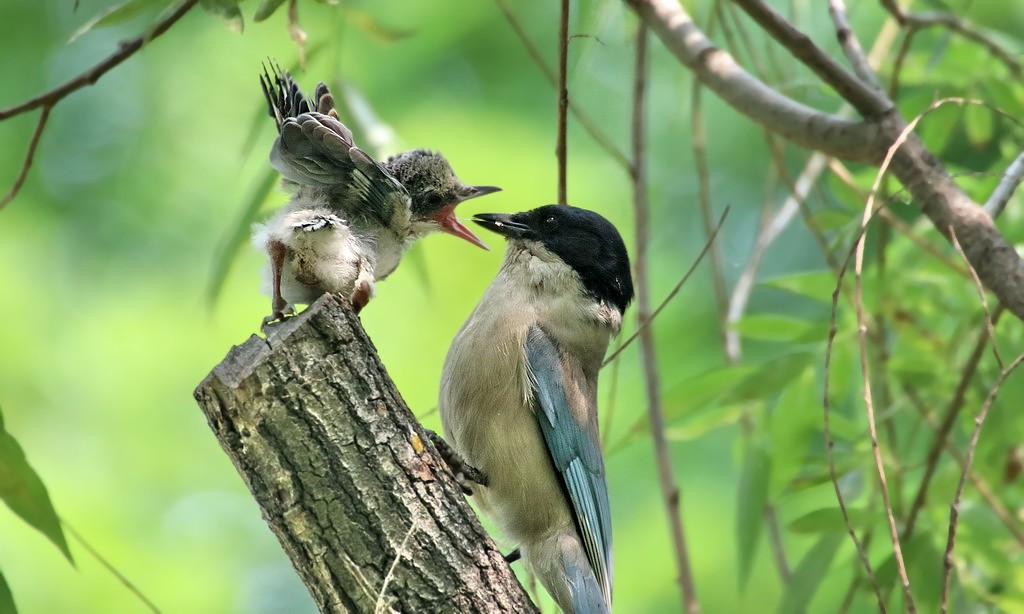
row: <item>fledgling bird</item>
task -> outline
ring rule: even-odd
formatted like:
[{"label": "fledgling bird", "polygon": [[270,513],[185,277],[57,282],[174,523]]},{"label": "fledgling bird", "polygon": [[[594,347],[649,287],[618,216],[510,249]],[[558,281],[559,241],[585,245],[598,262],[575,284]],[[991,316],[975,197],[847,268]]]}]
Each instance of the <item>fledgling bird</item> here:
[{"label": "fledgling bird", "polygon": [[293,259],[311,260],[314,255],[297,253],[295,245],[306,245],[307,241],[290,244],[278,233],[266,233],[266,240],[257,245],[268,251],[272,279],[273,312],[267,321],[281,318],[290,307],[326,292],[344,292],[347,287],[363,293],[348,298],[369,300],[373,293],[373,283],[394,272],[404,252],[419,238],[437,231],[452,234],[487,250],[487,246],[458,220],[454,210],[459,203],[501,190],[494,186],[468,186],[458,178],[442,154],[424,149],[415,149],[392,156],[383,165],[355,146],[351,131],[339,121],[332,94],[323,82],[317,85],[313,98],[309,100],[288,74],[275,67],[272,74],[266,70],[259,80],[279,133],[270,153],[271,165],[281,173],[284,185],[293,191],[292,201],[267,223],[267,228],[289,228],[283,220],[298,210],[327,209],[345,224],[369,266],[369,291],[363,292],[363,282],[353,285],[354,280],[309,278],[316,283],[307,284],[302,279],[289,289],[280,284]]},{"label": "fledgling bird", "polygon": [[594,212],[565,205],[548,205],[519,214],[477,214],[473,221],[509,239],[507,253],[500,271],[453,341],[446,358],[441,383],[439,409],[446,437],[465,462],[484,473],[487,485],[471,485],[476,502],[519,547],[524,559],[563,611],[577,614],[610,612],[612,588],[612,526],[598,427],[597,404],[598,375],[610,338],[620,330],[623,313],[634,296],[628,258],[622,239],[612,223]]}]

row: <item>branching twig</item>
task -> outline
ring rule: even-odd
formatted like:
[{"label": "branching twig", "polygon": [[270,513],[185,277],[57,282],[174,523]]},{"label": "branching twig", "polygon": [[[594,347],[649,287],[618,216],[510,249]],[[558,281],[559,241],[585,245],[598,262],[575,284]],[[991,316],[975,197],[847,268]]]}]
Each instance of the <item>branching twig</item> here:
[{"label": "branching twig", "polygon": [[558,98],[558,113],[556,155],[558,159],[558,204],[567,204],[566,182],[567,152],[567,112],[568,102],[567,79],[568,31],[569,9],[569,0],[561,0],[561,9],[558,45],[559,57],[558,84],[557,88]]},{"label": "branching twig", "polygon": [[642,326],[651,319],[649,278],[647,269],[648,229],[649,219],[644,164],[644,108],[647,68],[647,27],[642,22],[638,27],[633,95],[632,140],[633,163],[632,172],[636,226],[635,266],[638,292],[637,307],[643,368],[648,404],[648,411],[654,443],[662,493],[671,530],[682,598],[686,611],[690,614],[697,614],[700,610],[696,596],[681,515],[681,492],[675,477],[666,437],[658,371],[655,355],[654,338],[649,327]]},{"label": "branching twig", "polygon": [[948,607],[948,595],[953,562],[952,558],[955,542],[957,524],[960,504],[968,473],[971,467],[979,439],[981,430],[989,410],[1006,378],[1024,361],[1024,354],[1021,354],[1002,370],[975,419],[975,426],[967,449],[965,463],[959,479],[955,495],[950,507],[950,517],[947,541],[944,557],[944,571],[942,595],[940,605],[940,611],[945,614]]},{"label": "branching twig", "polygon": [[1024,153],[1021,153],[1007,169],[1000,182],[984,206],[985,212],[994,219],[1000,216],[1011,197],[1021,182],[1024,178]]},{"label": "branching twig", "polygon": [[22,168],[11,190],[0,202],[0,210],[15,197],[23,184],[32,163],[34,154],[51,109],[61,100],[78,89],[94,84],[105,74],[135,54],[146,44],[164,33],[197,4],[199,0],[186,0],[158,23],[148,32],[135,38],[120,42],[116,51],[94,66],[61,85],[19,104],[0,111],[0,121],[40,108],[42,112],[28,149]]},{"label": "branching twig", "polygon": [[881,4],[900,24],[908,29],[908,33],[922,28],[941,26],[961,35],[985,48],[1000,61],[1016,76],[1020,77],[1024,71],[1021,61],[1011,52],[969,22],[953,14],[934,12],[915,14],[908,13],[901,8],[895,0],[882,0]]}]

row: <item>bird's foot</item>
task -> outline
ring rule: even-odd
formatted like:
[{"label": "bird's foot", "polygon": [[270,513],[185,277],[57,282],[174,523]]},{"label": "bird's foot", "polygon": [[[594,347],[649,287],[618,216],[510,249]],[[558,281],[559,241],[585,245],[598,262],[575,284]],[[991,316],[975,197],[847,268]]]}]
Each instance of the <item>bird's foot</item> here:
[{"label": "bird's foot", "polygon": [[504,556],[505,561],[510,564],[521,559],[522,555],[520,548],[516,548]]},{"label": "bird's foot", "polygon": [[263,330],[270,324],[277,321],[283,321],[288,316],[293,315],[294,309],[292,305],[287,305],[282,308],[275,308],[272,314],[262,319],[261,330]]},{"label": "bird's foot", "polygon": [[428,429],[427,434],[431,442],[454,475],[465,495],[472,495],[472,484],[487,486],[488,482],[487,476],[480,470],[470,465],[438,434]]}]

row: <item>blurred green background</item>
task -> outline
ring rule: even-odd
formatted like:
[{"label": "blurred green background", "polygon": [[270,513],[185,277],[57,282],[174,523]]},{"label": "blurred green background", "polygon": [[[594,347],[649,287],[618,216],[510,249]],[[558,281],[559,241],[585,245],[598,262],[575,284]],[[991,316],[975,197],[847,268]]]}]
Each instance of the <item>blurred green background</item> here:
[{"label": "blurred green background", "polygon": [[[243,245],[214,301],[208,296],[216,266],[267,171],[274,124],[266,115],[256,76],[266,58],[297,64],[284,9],[265,22],[252,23],[255,2],[244,2],[245,33],[231,32],[219,18],[197,9],[141,53],[55,107],[22,194],[0,214],[0,403],[6,425],[44,480],[59,515],[166,612],[311,612],[311,601],[191,397],[192,390],[233,345],[255,333],[271,304],[259,291],[260,255]],[[837,522],[793,524],[810,512],[835,506],[835,494],[823,476],[820,390],[831,278],[820,248],[798,219],[769,252],[759,279],[788,278],[791,292],[763,283],[755,289],[745,332],[744,363],[727,369],[707,262],[655,324],[672,450],[699,599],[706,612],[783,610],[794,589],[780,581],[758,520],[766,496],[777,508],[792,569],[813,546],[832,554],[808,560],[796,590],[808,590],[812,611],[835,611],[857,567],[853,546]],[[398,137],[391,146],[441,149],[467,183],[502,185],[504,192],[463,205],[462,218],[484,211],[521,211],[555,201],[555,95],[493,2],[361,2],[299,2],[300,22],[309,36],[310,62],[295,78],[309,90],[320,80],[357,89]],[[489,254],[449,237],[433,236],[420,243],[398,271],[381,284],[362,320],[408,404],[435,430],[438,378],[448,344],[496,271],[503,253],[500,238],[488,236]],[[613,397],[607,369],[600,401],[609,435],[608,476],[615,526],[616,607],[620,612],[674,612],[680,608],[670,543],[649,434],[637,347],[622,354]],[[691,139],[690,75],[654,40],[648,110],[652,287],[658,303],[704,246]],[[74,76],[156,21],[157,9],[68,41],[74,31],[115,3],[101,0],[18,1],[0,2],[0,108],[13,105]],[[891,351],[940,408],[980,320],[975,289],[905,241],[894,238],[888,252],[904,265],[868,288],[881,314],[909,310],[938,338],[930,346],[908,332],[893,335]],[[766,201],[776,209],[786,194],[761,130],[705,93],[703,106],[714,209],[733,208],[719,241],[726,284],[731,288],[745,264]],[[12,513],[0,508],[0,567],[22,612],[143,612],[143,605],[70,536],[76,567]],[[628,151],[634,19],[618,1],[574,3],[570,65],[570,92],[622,151]],[[1019,113],[1023,91],[977,48],[935,32],[922,34],[905,68],[905,112],[917,113],[936,95],[981,95]],[[923,124],[922,133],[961,172],[972,195],[983,199],[1020,148],[1020,132],[1001,119],[950,110]],[[615,223],[634,250],[629,176],[570,119],[568,202],[599,211]],[[834,375],[835,411],[850,425],[845,474],[854,502],[875,506],[856,369],[851,309],[843,309]],[[934,609],[946,508],[959,471],[944,463],[935,500],[921,529],[922,610]],[[863,201],[831,177],[808,199],[840,260],[845,255]],[[836,110],[840,101],[782,53],[753,35],[751,48],[786,93],[825,110]],[[1005,413],[1024,391],[1019,383],[996,404],[978,461],[996,480],[1007,442],[1024,441],[1022,421]],[[1010,597],[1021,549],[1004,548],[1006,533],[985,515],[974,534],[989,566],[978,593],[997,594],[986,581],[997,575]],[[0,122],[0,190],[12,183],[35,125],[35,113]],[[530,36],[554,66],[557,3],[533,1],[513,7]],[[977,0],[969,13],[1020,49],[1024,8],[999,0]],[[813,2],[777,3],[830,51],[836,48],[825,8]],[[907,458],[892,461],[910,482],[919,477],[928,432],[920,427],[895,445]],[[867,46],[884,18],[874,2],[851,2],[851,15]],[[891,583],[884,526],[878,522],[871,556]],[[957,593],[960,602],[1024,611],[1018,588],[1014,602]],[[1002,222],[1005,235],[1020,239],[1023,224],[1018,197]],[[791,176],[799,174],[808,153],[786,145],[782,158]],[[987,363],[966,407],[973,413],[995,373]],[[1004,354],[1022,347],[1019,322],[1006,317]],[[788,472],[766,495],[768,458]],[[874,611],[872,593],[858,590],[851,610]],[[276,188],[262,205],[261,217],[287,199]],[[957,258],[933,232],[919,226],[916,233]],[[1018,482],[1005,487],[1010,505],[1024,503]],[[874,171],[853,167],[858,182],[868,188]],[[913,225],[917,212],[896,202],[900,216]],[[743,437],[739,417],[751,416],[754,434]],[[754,372],[750,393],[728,396]],[[965,442],[971,423],[966,415],[955,436]],[[779,356],[789,356],[794,367],[773,370]],[[711,3],[690,3],[704,21]],[[913,412],[894,402],[893,414]]]}]

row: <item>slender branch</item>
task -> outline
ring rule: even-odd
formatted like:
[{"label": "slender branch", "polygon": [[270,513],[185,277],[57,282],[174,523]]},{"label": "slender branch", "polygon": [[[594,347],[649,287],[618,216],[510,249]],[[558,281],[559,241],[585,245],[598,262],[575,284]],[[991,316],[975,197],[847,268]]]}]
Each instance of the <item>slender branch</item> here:
[{"label": "slender branch", "polygon": [[870,86],[877,91],[884,91],[875,72],[863,50],[857,37],[850,26],[846,13],[846,7],[843,0],[829,0],[829,13],[836,27],[837,39],[855,74],[862,82]]},{"label": "slender branch", "polygon": [[1024,151],[1011,164],[1008,168],[1002,179],[987,201],[984,206],[984,210],[988,215],[994,219],[1000,216],[1016,189],[1024,178]]},{"label": "slender branch", "polygon": [[760,0],[733,0],[770,35],[789,50],[791,54],[814,72],[857,110],[865,118],[876,118],[887,115],[894,107],[884,94],[863,82],[850,73],[827,54],[814,44],[812,40]]},{"label": "slender branch", "polygon": [[297,48],[299,65],[305,71],[307,58],[306,49],[307,35],[300,25],[298,13],[298,4],[297,0],[289,0],[288,11],[288,28],[289,34]]},{"label": "slender branch", "polygon": [[854,121],[817,111],[779,93],[751,75],[735,62],[731,55],[715,46],[696,25],[691,17],[677,0],[624,0],[651,28],[669,50],[700,79],[702,83],[731,106],[754,121],[801,145],[831,155],[859,161],[875,161],[880,159],[887,143],[882,127],[877,124]]},{"label": "slender branch", "polygon": [[567,115],[568,99],[567,82],[568,29],[569,11],[569,0],[561,0],[561,9],[558,45],[559,57],[558,84],[557,88],[558,96],[558,116],[556,154],[558,161],[558,203],[567,204],[566,184],[567,150]]},{"label": "slender branch", "polygon": [[984,313],[986,330],[989,338],[992,352],[997,364],[1002,371],[1004,364],[998,349],[998,345],[995,335],[992,315],[990,311],[986,294],[983,286],[974,269],[968,260],[960,244],[952,227],[949,230],[953,246],[962,258],[976,287]]},{"label": "slender branch", "polygon": [[147,33],[132,39],[120,42],[116,51],[96,65],[61,85],[22,103],[0,111],[0,121],[28,111],[46,106],[51,106],[71,93],[86,86],[94,84],[106,73],[132,56],[146,44],[164,33],[197,4],[199,0],[186,0],[158,23]]},{"label": "slender branch", "polygon": [[30,141],[22,167],[11,189],[0,201],[0,211],[16,197],[22,186],[32,165],[37,147],[51,111],[59,101],[75,91],[89,85],[95,84],[101,77],[136,53],[146,44],[164,33],[197,4],[198,0],[186,0],[158,23],[148,32],[133,39],[120,42],[117,50],[102,61],[63,84],[15,106],[0,110],[0,122],[38,108],[42,109],[36,128]]},{"label": "slender branch", "polygon": [[697,614],[700,610],[696,596],[681,515],[681,490],[676,480],[665,433],[665,423],[661,401],[658,369],[655,355],[654,338],[650,328],[642,325],[651,319],[649,275],[647,270],[648,228],[649,220],[644,161],[644,107],[647,69],[647,26],[641,23],[638,29],[636,47],[635,74],[633,88],[632,147],[633,158],[632,171],[636,225],[635,263],[638,292],[638,313],[640,341],[649,417],[654,443],[661,487],[671,531],[683,603],[688,614]]},{"label": "slender branch", "polygon": [[160,610],[151,600],[122,573],[104,557],[72,526],[65,519],[61,517],[60,521],[63,527],[91,555],[129,591],[137,597],[149,610],[155,614],[159,614]]},{"label": "slender branch", "polygon": [[43,107],[35,129],[30,141],[21,169],[10,190],[0,201],[0,211],[17,196],[26,179],[33,162],[35,153],[39,143],[42,134],[53,106],[49,104]]},{"label": "slender branch", "polygon": [[646,318],[639,322],[637,330],[629,337],[624,340],[602,363],[602,369],[613,361],[634,341],[638,338],[643,330],[651,325],[657,317],[682,288],[697,268],[705,256],[709,252],[729,213],[730,208],[726,207],[712,233],[694,262],[653,312]]},{"label": "slender branch", "polygon": [[1002,385],[1006,379],[1024,360],[1024,354],[1021,354],[1008,365],[1001,370],[996,382],[991,389],[982,407],[974,420],[975,424],[967,450],[964,466],[959,479],[955,495],[950,507],[950,517],[947,541],[943,562],[944,570],[942,595],[940,605],[940,611],[944,614],[948,609],[948,596],[953,562],[952,557],[955,544],[956,531],[959,514],[959,508],[968,474],[970,470],[979,439],[981,430],[988,413]]},{"label": "slender branch", "polygon": [[[881,450],[878,439],[873,405],[869,365],[867,335],[868,331],[864,313],[862,277],[866,230],[874,211],[874,202],[886,172],[896,153],[907,140],[924,114],[914,118],[904,129],[889,150],[877,174],[865,205],[860,232],[855,245],[855,309],[858,328],[860,363],[863,382],[862,391],[872,447],[882,498],[888,521],[893,551],[904,594],[904,604],[907,611],[913,614],[917,611],[913,598],[908,574],[903,556],[901,543],[892,507]],[[842,275],[840,275],[837,290],[841,286]]]},{"label": "slender branch", "polygon": [[[569,110],[588,134],[603,149],[625,170],[629,172],[630,163],[626,156],[619,148],[579,106],[571,97],[568,102]],[[546,79],[553,87],[557,86],[557,77],[554,71],[547,63],[543,56],[530,39],[519,21],[509,8],[505,0],[494,0],[530,57],[540,70]]]}]

